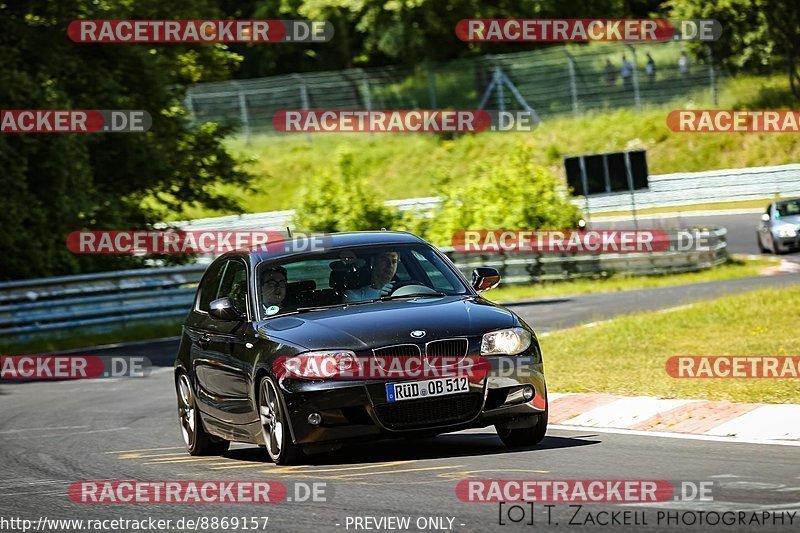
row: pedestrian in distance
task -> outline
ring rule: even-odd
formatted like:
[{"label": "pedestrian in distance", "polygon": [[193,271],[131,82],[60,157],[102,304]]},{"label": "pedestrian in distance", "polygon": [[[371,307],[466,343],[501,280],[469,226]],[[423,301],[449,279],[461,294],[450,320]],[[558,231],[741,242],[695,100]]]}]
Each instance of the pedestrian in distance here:
[{"label": "pedestrian in distance", "polygon": [[679,71],[683,79],[688,78],[690,73],[689,66],[689,61],[686,51],[682,51],[679,59],[678,64]]},{"label": "pedestrian in distance", "polygon": [[654,83],[656,74],[656,66],[654,61],[652,57],[649,52],[645,54],[647,58],[646,69],[646,73],[648,80],[650,84]]},{"label": "pedestrian in distance", "polygon": [[620,74],[622,78],[624,87],[626,90],[630,90],[632,87],[632,80],[633,68],[632,64],[628,61],[626,56],[623,54],[622,60],[622,64],[620,70]]}]

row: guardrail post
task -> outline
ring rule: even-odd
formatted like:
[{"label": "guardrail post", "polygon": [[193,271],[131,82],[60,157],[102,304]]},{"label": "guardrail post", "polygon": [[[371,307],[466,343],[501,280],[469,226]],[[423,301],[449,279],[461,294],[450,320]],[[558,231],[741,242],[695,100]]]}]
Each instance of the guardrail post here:
[{"label": "guardrail post", "polygon": [[362,96],[364,103],[364,105],[367,111],[371,111],[372,109],[371,91],[368,78],[361,81]]},{"label": "guardrail post", "polygon": [[250,130],[248,109],[247,108],[245,94],[241,89],[238,93],[239,106],[241,122],[242,126],[242,131],[246,141],[249,145],[250,139]]},{"label": "guardrail post", "polygon": [[638,61],[636,51],[632,45],[628,44],[626,45],[631,49],[633,57],[633,68],[632,77],[634,92],[634,101],[637,111],[641,110],[641,103],[639,86],[638,77]]},{"label": "guardrail post", "polygon": [[572,109],[575,116],[579,116],[579,105],[577,91],[576,80],[576,76],[574,64],[574,60],[572,56],[569,52],[565,50],[568,58],[568,68],[570,84],[570,89],[572,104]]},{"label": "guardrail post", "polygon": [[195,116],[194,108],[193,99],[191,94],[187,94],[185,101],[185,104],[191,120],[194,121],[194,114]]},{"label": "guardrail post", "polygon": [[718,103],[715,72],[713,62],[713,56],[710,47],[706,44],[705,49],[707,60],[709,67],[709,75],[710,91],[713,105],[717,105]]}]

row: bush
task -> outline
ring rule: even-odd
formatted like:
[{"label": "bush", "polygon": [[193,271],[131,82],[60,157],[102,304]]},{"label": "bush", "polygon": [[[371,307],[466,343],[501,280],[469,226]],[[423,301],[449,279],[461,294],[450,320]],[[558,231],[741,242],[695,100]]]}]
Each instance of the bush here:
[{"label": "bush", "polygon": [[356,172],[352,153],[347,150],[339,151],[334,171],[324,171],[313,178],[308,186],[301,193],[300,202],[297,208],[294,223],[301,231],[326,232],[390,229],[396,224],[398,217],[393,210],[384,206],[383,202],[375,192],[371,191],[365,179]]},{"label": "bush", "polygon": [[571,204],[566,193],[554,175],[544,167],[534,164],[530,148],[519,144],[510,147],[506,157],[485,161],[473,167],[463,179],[451,180],[443,186],[440,194],[444,199],[442,207],[433,219],[405,221],[410,230],[414,225],[430,241],[440,246],[449,246],[455,231],[491,229],[522,230],[561,229],[576,227],[580,214],[579,209]]}]

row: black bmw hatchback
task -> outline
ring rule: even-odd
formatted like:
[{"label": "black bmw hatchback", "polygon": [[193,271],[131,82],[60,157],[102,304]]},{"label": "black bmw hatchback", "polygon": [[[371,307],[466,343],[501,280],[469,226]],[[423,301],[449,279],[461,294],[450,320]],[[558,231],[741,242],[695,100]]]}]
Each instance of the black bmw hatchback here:
[{"label": "black bmw hatchback", "polygon": [[512,312],[481,297],[479,292],[496,287],[501,277],[494,268],[476,267],[471,284],[443,253],[412,234],[382,231],[345,233],[326,236],[324,249],[306,250],[288,241],[279,250],[230,252],[216,259],[206,270],[184,325],[175,371],[179,423],[185,443],[191,455],[223,454],[233,441],[263,445],[274,463],[289,464],[302,461],[304,454],[333,450],[349,441],[381,438],[425,436],[494,424],[500,438],[509,446],[531,446],[542,440],[547,427],[548,405],[541,353],[535,332]]}]

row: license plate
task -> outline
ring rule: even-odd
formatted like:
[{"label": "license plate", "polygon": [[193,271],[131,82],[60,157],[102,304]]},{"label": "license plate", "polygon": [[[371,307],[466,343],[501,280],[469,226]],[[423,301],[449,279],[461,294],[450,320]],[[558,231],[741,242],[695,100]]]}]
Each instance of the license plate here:
[{"label": "license plate", "polygon": [[454,377],[450,378],[441,378],[424,381],[420,381],[401,383],[386,383],[386,390],[387,402],[393,402],[414,399],[442,396],[465,392],[468,392],[469,386],[467,377]]}]

